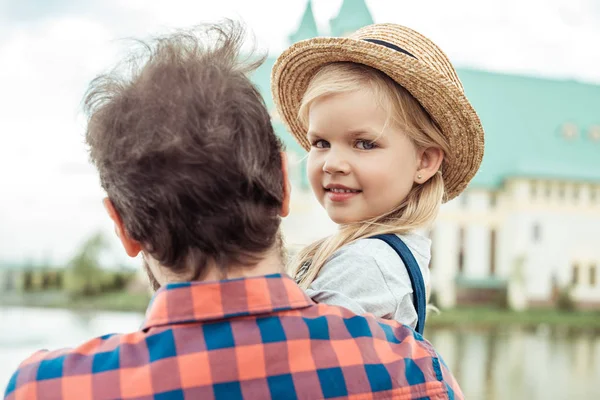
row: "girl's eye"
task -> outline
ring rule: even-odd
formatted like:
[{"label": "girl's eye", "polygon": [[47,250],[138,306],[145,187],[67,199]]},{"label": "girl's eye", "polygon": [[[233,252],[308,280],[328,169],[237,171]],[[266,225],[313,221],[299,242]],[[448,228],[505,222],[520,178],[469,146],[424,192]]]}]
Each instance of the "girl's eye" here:
[{"label": "girl's eye", "polygon": [[321,149],[327,148],[329,147],[329,143],[328,142],[324,140],[319,139],[312,142],[312,146],[316,148]]},{"label": "girl's eye", "polygon": [[357,140],[356,142],[356,146],[358,149],[365,150],[370,150],[376,148],[377,146],[373,141],[363,140]]}]

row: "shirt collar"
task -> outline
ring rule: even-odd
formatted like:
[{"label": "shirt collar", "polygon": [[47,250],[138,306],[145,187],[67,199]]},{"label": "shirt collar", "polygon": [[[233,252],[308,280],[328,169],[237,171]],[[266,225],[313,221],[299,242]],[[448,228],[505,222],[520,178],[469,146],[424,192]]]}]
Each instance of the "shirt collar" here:
[{"label": "shirt collar", "polygon": [[204,282],[188,282],[168,284],[159,289],[153,297],[147,309],[143,330],[159,326],[192,322],[219,320],[237,316],[264,314],[279,311],[306,308],[315,304],[289,276],[281,274],[274,274],[265,276],[228,280]]}]

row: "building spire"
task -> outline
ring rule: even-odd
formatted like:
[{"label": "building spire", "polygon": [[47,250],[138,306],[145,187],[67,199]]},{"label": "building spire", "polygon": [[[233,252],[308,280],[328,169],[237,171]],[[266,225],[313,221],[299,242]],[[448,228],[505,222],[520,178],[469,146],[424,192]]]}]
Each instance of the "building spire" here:
[{"label": "building spire", "polygon": [[338,37],[346,36],[351,33],[363,27],[374,23],[372,16],[364,0],[343,0],[343,2],[337,16],[331,19],[330,22],[331,35]]},{"label": "building spire", "polygon": [[290,42],[293,43],[303,40],[319,36],[318,29],[315,21],[314,16],[312,9],[312,0],[308,0],[305,10],[300,23],[296,32],[290,35],[289,38]]}]

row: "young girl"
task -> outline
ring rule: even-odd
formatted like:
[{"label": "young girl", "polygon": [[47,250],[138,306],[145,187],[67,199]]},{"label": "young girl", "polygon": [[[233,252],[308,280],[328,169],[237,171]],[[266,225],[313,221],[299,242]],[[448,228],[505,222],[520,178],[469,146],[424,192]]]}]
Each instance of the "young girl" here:
[{"label": "young girl", "polygon": [[347,38],[316,38],[300,42],[290,47],[278,59],[272,71],[272,92],[280,115],[300,144],[309,151],[307,165],[309,180],[315,195],[332,220],[340,226],[338,232],[309,246],[298,254],[290,269],[291,274],[315,301],[346,307],[358,314],[369,313],[410,325],[422,334],[425,319],[426,291],[429,281],[430,240],[416,232],[433,222],[442,203],[455,197],[464,189],[479,167],[483,153],[483,131],[478,117],[466,98],[456,72],[443,52],[432,42],[415,31],[394,24],[375,24],[362,29]]}]

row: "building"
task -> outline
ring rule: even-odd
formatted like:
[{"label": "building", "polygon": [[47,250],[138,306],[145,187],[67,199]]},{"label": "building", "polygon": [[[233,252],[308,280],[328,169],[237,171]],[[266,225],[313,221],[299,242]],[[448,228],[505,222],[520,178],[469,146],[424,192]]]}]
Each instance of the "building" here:
[{"label": "building", "polygon": [[[451,307],[459,303],[494,301],[494,296],[503,296],[514,309],[552,305],[562,292],[568,291],[573,301],[581,307],[600,307],[600,86],[575,82],[509,75],[459,68],[458,73],[468,97],[480,116],[486,132],[486,150],[480,170],[465,193],[442,207],[439,218],[430,233],[433,239],[432,282],[437,304],[443,307]],[[276,57],[269,57],[253,77],[272,113],[275,128],[287,146],[293,189],[292,215],[284,221],[284,231],[291,248],[301,246],[328,234],[335,229],[310,192],[305,169],[305,153],[286,132],[274,109],[270,93],[270,72]],[[337,16],[330,20],[331,35],[343,35],[374,22],[364,0],[344,0]],[[312,11],[312,4],[309,0],[298,27],[290,36],[290,42],[320,36]]]},{"label": "building", "polygon": [[[486,153],[480,170],[464,194],[444,207],[433,233],[435,261],[432,265],[442,304],[453,305],[459,288],[508,285],[509,301],[516,309],[550,304],[560,291],[572,287],[572,298],[582,306],[600,307],[600,288],[598,270],[600,259],[600,172],[600,87],[571,81],[562,81],[461,70],[459,74],[469,96],[480,116],[486,131]],[[459,277],[457,282],[449,277]]]}]

